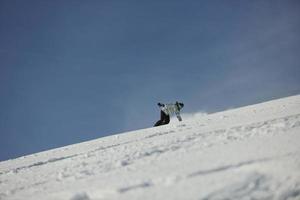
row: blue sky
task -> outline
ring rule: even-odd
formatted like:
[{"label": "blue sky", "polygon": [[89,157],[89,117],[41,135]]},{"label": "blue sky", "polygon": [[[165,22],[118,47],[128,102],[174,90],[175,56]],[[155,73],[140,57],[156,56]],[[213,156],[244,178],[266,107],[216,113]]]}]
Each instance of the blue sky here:
[{"label": "blue sky", "polygon": [[214,112],[292,95],[300,94],[300,3],[296,0],[279,1],[275,0],[229,1],[179,1],[174,0],[158,1],[132,1],[62,0],[37,1],[0,0],[0,161],[57,147],[80,142],[130,130],[151,127],[159,118],[158,102],[184,101],[185,105],[183,112],[190,113],[201,111]]}]

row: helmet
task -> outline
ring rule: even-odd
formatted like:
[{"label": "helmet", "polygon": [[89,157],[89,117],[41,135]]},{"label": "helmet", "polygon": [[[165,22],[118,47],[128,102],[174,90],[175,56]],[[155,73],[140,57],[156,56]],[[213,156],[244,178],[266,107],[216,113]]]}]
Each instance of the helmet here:
[{"label": "helmet", "polygon": [[176,100],[176,104],[180,109],[184,107],[184,104],[180,102],[177,102]]}]

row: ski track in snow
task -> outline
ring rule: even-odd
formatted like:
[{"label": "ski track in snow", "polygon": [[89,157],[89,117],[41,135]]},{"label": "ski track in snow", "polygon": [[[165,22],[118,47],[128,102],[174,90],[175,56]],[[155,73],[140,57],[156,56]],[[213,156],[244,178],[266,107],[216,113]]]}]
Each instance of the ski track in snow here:
[{"label": "ski track in snow", "polygon": [[[206,137],[213,137],[215,140],[215,136],[219,137],[218,143],[228,142],[228,140],[244,140],[252,136],[256,136],[271,133],[278,131],[288,130],[300,126],[300,113],[299,115],[289,116],[285,118],[274,119],[272,120],[241,126],[232,127],[228,129],[219,129],[214,131],[194,133],[181,139],[174,141],[171,143],[164,144],[158,147],[153,148],[138,154],[129,158],[132,160],[137,160],[149,156],[156,154],[161,154],[170,151],[175,151],[185,146],[190,147],[195,144],[188,144],[191,142],[200,138],[202,139]],[[130,141],[124,143],[120,143],[108,146],[102,147],[92,150],[87,153],[76,154],[64,157],[52,158],[46,161],[41,161],[31,164],[27,166],[22,166],[11,170],[14,172],[17,173],[21,170],[48,164],[50,163],[72,158],[80,156],[87,156],[85,155],[96,156],[92,154],[98,151],[104,151],[110,149],[114,149],[118,147],[136,142],[144,141],[146,139],[174,133],[177,133],[172,130],[164,132],[160,132],[147,136],[143,139]],[[205,143],[205,147],[208,146],[215,145],[212,140],[210,144]],[[9,170],[5,172],[0,172],[0,175],[11,172]],[[186,127],[186,125],[182,125],[178,127]],[[239,134],[242,130],[243,135]],[[126,162],[123,162],[128,164],[130,161]]]},{"label": "ski track in snow", "polygon": [[[298,138],[300,127],[300,95],[288,98],[204,116],[180,123],[176,123],[165,126],[146,129],[108,137],[92,141],[39,153],[0,163],[0,199],[65,199],[78,200],[99,199],[207,199],[276,199],[280,200],[295,199],[300,199],[300,148],[295,148],[295,143],[300,146],[294,138]],[[291,145],[280,148],[273,144],[273,139],[280,144],[279,139],[283,139],[285,145],[292,143]],[[270,149],[259,144],[261,140],[266,141],[266,146],[270,142]],[[207,189],[200,189],[205,179]],[[232,179],[226,176],[237,173]],[[277,165],[280,176],[276,176]],[[248,143],[258,147],[253,149]],[[283,172],[285,167],[291,171]],[[293,170],[298,167],[299,171]]]}]

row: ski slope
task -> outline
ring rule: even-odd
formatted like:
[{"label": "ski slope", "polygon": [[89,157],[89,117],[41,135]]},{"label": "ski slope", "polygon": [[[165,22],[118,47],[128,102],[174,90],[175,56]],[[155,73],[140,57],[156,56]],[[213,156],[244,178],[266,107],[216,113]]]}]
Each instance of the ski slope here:
[{"label": "ski slope", "polygon": [[67,200],[136,199],[150,200],[157,199],[187,199],[196,200],[233,199],[237,200],[260,199],[268,199],[283,200],[300,199],[300,95],[286,98],[217,113],[204,115],[199,115],[183,122],[177,122],[164,126],[134,131],[102,138],[51,150],[6,161],[0,163],[0,199],[7,200],[27,199],[34,200]]}]

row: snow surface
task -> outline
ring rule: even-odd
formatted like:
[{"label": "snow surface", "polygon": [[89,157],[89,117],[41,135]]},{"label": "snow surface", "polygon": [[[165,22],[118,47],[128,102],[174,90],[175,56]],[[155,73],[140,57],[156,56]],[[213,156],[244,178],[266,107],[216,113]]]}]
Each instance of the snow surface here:
[{"label": "snow surface", "polygon": [[207,200],[216,199],[234,199],[238,200],[259,199],[270,199],[283,200],[300,199],[300,95],[208,115],[196,115],[188,120],[177,122],[164,126],[129,132],[34,154],[6,161],[0,163],[0,199],[17,199],[58,200],[62,199],[73,200],[128,199],[203,199]]}]

